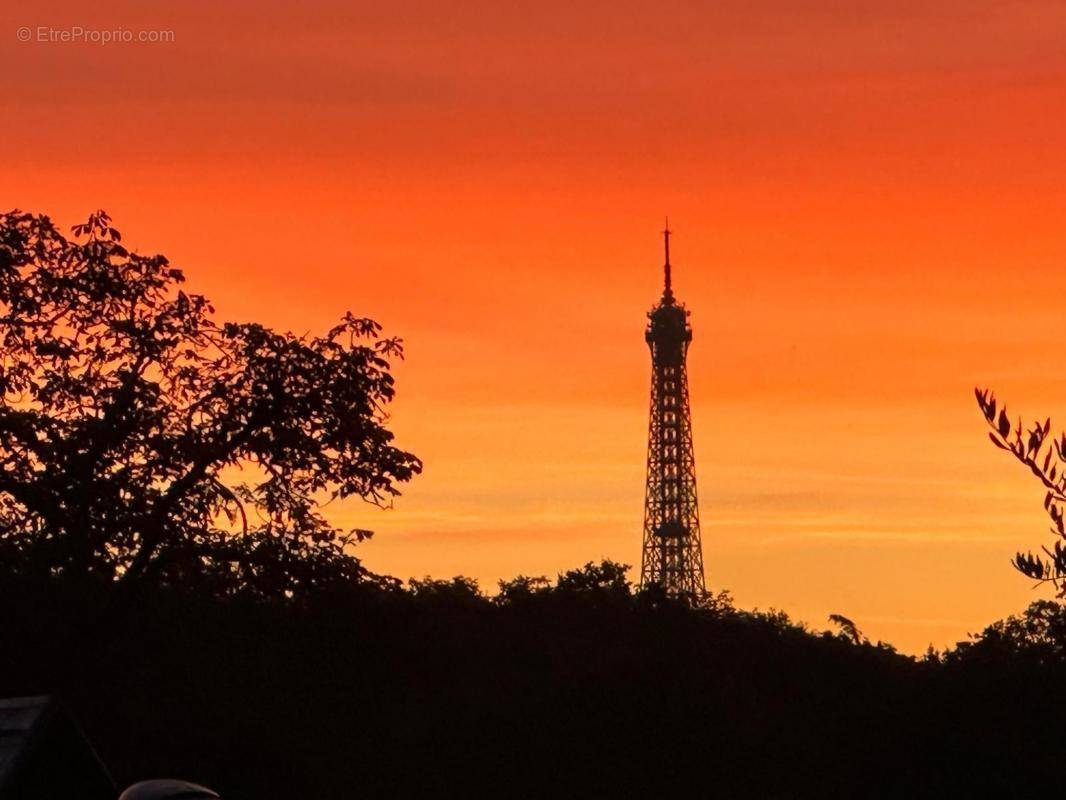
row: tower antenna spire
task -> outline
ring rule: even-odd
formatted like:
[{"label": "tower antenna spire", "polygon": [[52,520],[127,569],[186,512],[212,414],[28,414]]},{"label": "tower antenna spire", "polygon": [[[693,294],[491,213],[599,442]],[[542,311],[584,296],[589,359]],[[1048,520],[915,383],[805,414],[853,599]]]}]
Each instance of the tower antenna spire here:
[{"label": "tower antenna spire", "polygon": [[670,258],[670,239],[671,231],[669,228],[668,216],[665,221],[665,227],[663,231],[665,255],[664,272],[665,281],[664,284],[664,296],[668,297],[672,295],[671,267]]}]

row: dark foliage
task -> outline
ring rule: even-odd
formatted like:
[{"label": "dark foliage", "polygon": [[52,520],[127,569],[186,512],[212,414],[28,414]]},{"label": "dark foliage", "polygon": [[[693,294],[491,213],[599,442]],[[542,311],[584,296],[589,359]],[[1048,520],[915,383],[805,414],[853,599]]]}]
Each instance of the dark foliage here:
[{"label": "dark foliage", "polygon": [[417,458],[394,447],[383,409],[395,393],[387,359],[401,354],[399,341],[381,338],[378,324],[349,315],[323,337],[299,337],[253,324],[217,323],[207,299],[180,290],[184,276],[163,257],[128,252],[105,212],[97,212],[68,239],[45,217],[13,211],[0,216],[0,557],[8,567],[27,575],[58,575],[69,579],[164,584],[220,594],[246,591],[263,596],[298,596],[368,577],[345,547],[368,532],[336,530],[319,512],[321,501],[355,495],[384,504],[422,467]]},{"label": "dark foliage", "polygon": [[1050,583],[1056,587],[1059,597],[1066,599],[1066,432],[1060,438],[1050,437],[1051,418],[1025,429],[1020,418],[1013,430],[1005,405],[997,406],[996,396],[987,390],[975,389],[977,401],[990,428],[989,437],[993,444],[1011,454],[1031,471],[1045,489],[1044,507],[1053,524],[1052,532],[1056,538],[1051,547],[1042,546],[1042,555],[1031,552],[1017,553],[1012,562],[1016,569],[1039,583]]},{"label": "dark foliage", "polygon": [[916,661],[851,636],[811,633],[779,613],[736,612],[724,598],[701,609],[633,591],[610,562],[566,573],[553,582],[527,578],[507,582],[489,599],[469,579],[414,581],[410,588],[361,584],[322,593],[301,604],[242,596],[220,598],[153,588],[127,604],[110,588],[12,578],[0,581],[0,689],[4,695],[56,691],[71,705],[120,782],[176,774],[212,785],[229,800],[290,797],[343,798],[366,796],[667,796],[681,789],[700,797],[1030,797],[1058,787],[1066,739],[1063,644],[1066,614],[1058,604],[1036,604],[1025,617],[1001,622],[945,656]]}]

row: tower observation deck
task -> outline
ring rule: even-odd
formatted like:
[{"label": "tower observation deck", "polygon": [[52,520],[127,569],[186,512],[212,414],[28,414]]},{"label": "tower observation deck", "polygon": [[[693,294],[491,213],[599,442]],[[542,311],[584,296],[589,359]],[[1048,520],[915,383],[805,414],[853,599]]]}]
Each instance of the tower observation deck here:
[{"label": "tower observation deck", "polygon": [[676,301],[673,294],[670,258],[670,231],[668,227],[664,232],[665,257],[663,294],[659,302],[649,313],[645,338],[651,352],[652,370],[641,579],[641,587],[659,585],[668,596],[692,598],[703,597],[705,588],[686,364],[687,352],[692,336],[688,310]]}]

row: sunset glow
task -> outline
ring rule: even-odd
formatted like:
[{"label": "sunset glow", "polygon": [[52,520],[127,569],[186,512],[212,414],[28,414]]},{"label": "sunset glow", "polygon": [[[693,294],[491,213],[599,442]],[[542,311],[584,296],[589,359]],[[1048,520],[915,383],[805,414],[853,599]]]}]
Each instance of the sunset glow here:
[{"label": "sunset glow", "polygon": [[[707,582],[745,607],[778,608],[819,628],[834,611],[909,653],[949,645],[1044,594],[1010,568],[1011,555],[1047,543],[1041,490],[1024,470],[989,444],[972,389],[991,386],[1016,414],[1066,422],[1066,387],[1059,339],[1066,286],[1066,126],[1066,6],[1052,2],[827,2],[798,5],[784,2],[463,4],[235,3],[226,8],[198,1],[172,4],[49,2],[2,14],[0,57],[9,118],[0,135],[0,186],[5,206],[49,214],[65,229],[105,207],[132,248],[165,253],[225,319],[255,320],[297,332],[326,330],[347,310],[376,319],[406,343],[391,423],[400,444],[425,460],[425,470],[387,512],[354,500],[329,506],[331,520],[377,532],[358,552],[370,569],[400,577],[471,575],[487,589],[515,574],[549,574],[606,556],[639,567],[650,365],[642,330],[661,291],[662,217],[671,217],[675,292],[690,309],[694,338],[688,358]],[[18,26],[74,27],[174,30],[174,42],[101,44],[16,41]]]}]

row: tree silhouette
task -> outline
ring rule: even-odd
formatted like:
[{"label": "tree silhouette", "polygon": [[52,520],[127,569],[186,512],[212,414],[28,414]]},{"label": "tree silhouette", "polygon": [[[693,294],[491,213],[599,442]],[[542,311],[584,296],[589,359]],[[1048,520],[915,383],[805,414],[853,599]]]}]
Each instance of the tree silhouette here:
[{"label": "tree silhouette", "polygon": [[408,583],[408,591],[415,600],[443,605],[460,606],[487,603],[486,599],[481,592],[477,580],[463,576],[457,576],[451,579],[437,579],[427,576],[422,579],[411,578]]},{"label": "tree silhouette", "polygon": [[1035,423],[1029,428],[1024,428],[1021,420],[1012,428],[1005,405],[999,406],[993,392],[977,388],[975,392],[978,403],[990,428],[989,437],[996,446],[1010,453],[1029,468],[1046,489],[1044,507],[1053,523],[1052,532],[1058,537],[1052,547],[1042,546],[1043,555],[1018,552],[1012,562],[1016,569],[1037,582],[1055,584],[1060,598],[1066,598],[1066,521],[1066,432],[1058,440],[1050,436],[1051,419]]},{"label": "tree silhouette", "polygon": [[534,598],[545,596],[552,590],[551,584],[546,576],[533,576],[519,575],[509,580],[500,580],[498,584],[499,590],[493,600],[499,605],[527,603]]},{"label": "tree silhouette", "polygon": [[956,648],[947,652],[946,657],[948,661],[983,658],[1017,659],[1020,655],[1039,662],[1050,663],[1066,661],[1066,605],[1055,601],[1040,600],[1033,602],[1021,615],[1012,615],[988,625],[980,635],[973,636],[971,641],[959,642]]},{"label": "tree silhouette", "polygon": [[208,299],[179,289],[185,277],[162,256],[129,252],[105,212],[96,212],[67,239],[47,217],[13,211],[0,216],[0,553],[17,571],[77,578],[199,586],[222,593],[244,590],[291,597],[328,581],[350,581],[367,575],[345,546],[370,534],[336,529],[320,514],[323,501],[353,495],[384,506],[422,466],[418,458],[393,446],[384,408],[395,393],[389,358],[402,356],[400,341],[381,337],[378,323],[348,315],[323,337],[294,336],[251,323],[217,323]]},{"label": "tree silhouette", "polygon": [[851,619],[838,613],[833,613],[828,616],[828,621],[839,627],[841,636],[846,640],[856,645],[860,645],[868,641]]},{"label": "tree silhouette", "polygon": [[582,568],[569,570],[559,575],[556,584],[556,591],[562,593],[589,593],[626,598],[630,596],[632,590],[626,575],[631,566],[605,559],[598,564],[589,561]]}]

